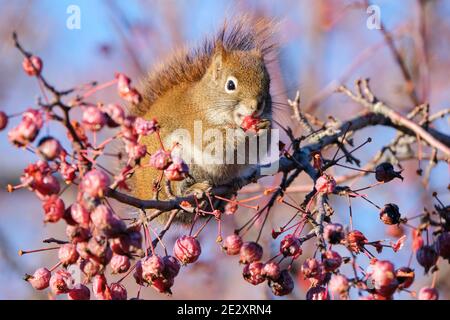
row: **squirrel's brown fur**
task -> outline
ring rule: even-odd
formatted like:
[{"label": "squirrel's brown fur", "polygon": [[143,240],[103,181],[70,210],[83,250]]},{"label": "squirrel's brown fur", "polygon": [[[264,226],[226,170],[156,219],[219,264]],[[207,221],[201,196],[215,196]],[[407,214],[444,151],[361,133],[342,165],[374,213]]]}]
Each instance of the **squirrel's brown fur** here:
[{"label": "squirrel's brown fur", "polygon": [[[148,119],[156,118],[161,127],[161,135],[166,149],[170,149],[173,132],[182,128],[194,134],[194,123],[200,120],[203,130],[214,129],[224,135],[226,128],[239,128],[244,116],[255,115],[262,118],[269,129],[271,115],[270,79],[266,66],[269,52],[274,48],[271,38],[273,24],[266,20],[260,19],[255,21],[247,17],[242,17],[224,25],[215,37],[205,40],[199,48],[192,50],[184,49],[176,52],[173,56],[151,71],[142,84],[143,101],[132,109],[132,114]],[[182,195],[192,187],[221,185],[238,177],[255,164],[201,164],[193,162],[189,167],[189,172],[192,178],[179,183],[171,183],[174,195]],[[144,168],[136,171],[132,181],[133,194],[142,199],[153,198],[152,183],[159,179],[160,172],[151,168]],[[159,141],[153,136],[143,138],[141,142],[145,144],[148,152],[153,153],[160,148]],[[231,77],[236,83],[236,89],[229,93],[225,87]],[[177,219],[187,223],[193,219],[185,213],[181,213]],[[158,199],[166,199],[164,187],[158,195]],[[227,139],[223,148],[229,147]],[[147,156],[144,160],[144,164],[148,162]]]},{"label": "squirrel's brown fur", "polygon": [[218,43],[223,44],[224,48],[229,51],[245,51],[256,50],[261,53],[264,59],[268,62],[270,53],[277,47],[273,41],[272,36],[274,29],[274,23],[264,18],[257,19],[253,19],[247,16],[243,16],[235,19],[230,22],[225,21],[222,27],[214,37],[205,39],[199,47],[192,49],[186,47],[179,49],[170,57],[155,67],[147,76],[143,82],[143,89],[144,101],[132,109],[133,114],[140,116],[149,111],[148,107],[169,90],[182,83],[192,83],[198,81],[205,73],[209,65]]}]

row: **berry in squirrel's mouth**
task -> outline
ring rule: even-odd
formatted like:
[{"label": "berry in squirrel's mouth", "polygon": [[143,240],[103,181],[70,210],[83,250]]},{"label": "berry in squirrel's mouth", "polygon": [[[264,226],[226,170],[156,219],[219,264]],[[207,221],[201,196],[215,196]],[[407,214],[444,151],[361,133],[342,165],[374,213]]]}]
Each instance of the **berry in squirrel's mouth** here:
[{"label": "berry in squirrel's mouth", "polygon": [[260,123],[261,119],[261,118],[250,115],[244,117],[242,122],[240,126],[245,132],[248,131],[257,133],[259,129],[258,124]]}]

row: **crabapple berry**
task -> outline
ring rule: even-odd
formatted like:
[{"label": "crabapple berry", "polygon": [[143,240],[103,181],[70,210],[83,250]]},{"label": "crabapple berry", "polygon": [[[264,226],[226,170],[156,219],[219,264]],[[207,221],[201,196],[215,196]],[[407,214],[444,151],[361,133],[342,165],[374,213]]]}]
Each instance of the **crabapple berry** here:
[{"label": "crabapple berry", "polygon": [[331,244],[337,244],[341,242],[345,237],[344,228],[341,224],[337,223],[330,223],[325,226],[324,231],[324,239],[330,243]]},{"label": "crabapple berry", "polygon": [[158,170],[164,170],[169,166],[172,161],[170,153],[161,149],[160,149],[155,152],[155,153],[151,155],[149,163],[150,166]]},{"label": "crabapple berry", "polygon": [[301,267],[301,272],[303,273],[304,277],[309,279],[316,280],[320,282],[324,279],[324,269],[322,263],[320,263],[317,259],[313,258],[307,258],[303,263]]},{"label": "crabapple berry", "polygon": [[109,104],[101,106],[101,110],[105,115],[107,119],[107,125],[110,127],[116,127],[124,122],[125,117],[125,113],[123,108],[120,105],[116,104]]},{"label": "crabapple berry", "polygon": [[223,247],[225,251],[228,255],[235,255],[239,254],[243,242],[242,238],[238,235],[237,234],[233,234],[228,236],[227,236],[224,241],[224,245]]},{"label": "crabapple berry", "polygon": [[143,118],[137,117],[134,123],[134,127],[136,131],[136,133],[140,135],[145,136],[149,135],[153,133],[157,130],[157,122],[152,120],[150,121],[144,120]]},{"label": "crabapple berry", "polygon": [[180,268],[181,267],[179,262],[175,257],[171,256],[164,256],[163,260],[164,264],[164,272],[163,270],[164,277],[169,278],[174,278],[178,275]]},{"label": "crabapple berry", "polygon": [[316,287],[312,287],[307,291],[306,296],[306,300],[329,300],[330,298],[327,289],[321,286],[314,286]]},{"label": "crabapple berry", "polygon": [[359,253],[364,246],[368,241],[366,237],[365,237],[363,233],[357,230],[353,230],[347,234],[346,241],[348,246],[350,250],[356,253]]},{"label": "crabapple berry", "polygon": [[280,253],[282,253],[285,257],[289,256],[294,258],[295,259],[301,255],[302,253],[301,243],[299,239],[293,235],[288,233],[280,243]]},{"label": "crabapple berry", "polygon": [[89,106],[84,109],[82,116],[82,121],[84,126],[89,130],[95,132],[101,130],[106,123],[107,118],[106,118],[104,113],[98,107],[94,106]]},{"label": "crabapple berry", "polygon": [[281,269],[278,263],[274,262],[270,262],[265,264],[262,272],[265,277],[271,280],[276,280],[279,278],[281,271]]},{"label": "crabapple berry", "polygon": [[65,266],[76,263],[78,259],[79,255],[76,249],[76,246],[70,243],[66,243],[68,244],[64,244],[59,248],[58,255],[59,260],[62,262],[63,266]]},{"label": "crabapple berry", "polygon": [[174,256],[183,264],[194,263],[199,257],[201,253],[201,247],[199,241],[195,238],[191,236],[186,236],[186,235],[177,239],[173,249]]},{"label": "crabapple berry", "polygon": [[41,156],[46,160],[48,161],[53,160],[59,157],[63,153],[63,149],[59,141],[52,137],[48,136],[41,139],[38,144],[38,151]]},{"label": "crabapple berry", "polygon": [[434,288],[430,287],[424,287],[422,288],[421,288],[418,294],[418,299],[421,300],[437,300],[439,299],[439,295],[438,291]]},{"label": "crabapple berry", "polygon": [[65,205],[62,199],[60,199],[57,195],[53,194],[48,199],[44,201],[43,206],[44,211],[45,213],[45,217],[44,221],[47,222],[51,222],[53,223],[59,221],[64,215],[65,209]]},{"label": "crabapple berry", "polygon": [[287,270],[282,270],[279,277],[275,280],[269,280],[268,285],[269,285],[271,289],[273,294],[277,296],[283,296],[288,294],[291,293],[294,287],[294,282],[292,278]]},{"label": "crabapple berry", "polygon": [[96,228],[102,232],[106,235],[110,237],[119,235],[125,231],[126,227],[125,222],[122,220],[115,214],[105,205],[98,205],[91,214],[91,219]]},{"label": "crabapple berry", "polygon": [[69,292],[72,287],[73,283],[73,281],[72,277],[70,273],[64,270],[57,270],[51,277],[49,283],[49,285],[53,293],[56,295],[67,293]]},{"label": "crabapple berry", "polygon": [[386,162],[379,164],[375,169],[375,177],[377,181],[382,182],[388,182],[396,178],[403,180],[403,178],[401,175],[401,171],[395,171],[394,168],[391,163]]},{"label": "crabapple berry", "polygon": [[51,276],[51,272],[46,268],[40,268],[36,270],[32,276],[31,275],[27,275],[25,276],[25,280],[29,282],[33,288],[37,290],[41,290],[45,289],[50,286],[49,285],[50,280]]},{"label": "crabapple berry", "polygon": [[107,283],[105,276],[102,274],[103,275],[98,275],[94,276],[92,283],[92,288],[94,295],[95,296],[97,300],[112,300],[112,295],[111,290]]},{"label": "crabapple berry", "polygon": [[261,262],[255,261],[245,265],[243,271],[243,276],[246,281],[254,285],[257,285],[265,281],[265,278],[263,274],[264,264]]},{"label": "crabapple berry", "polygon": [[342,262],[342,257],[336,252],[331,250],[327,250],[322,256],[322,262],[326,272],[331,272],[335,271],[341,266]]},{"label": "crabapple berry", "polygon": [[176,157],[172,157],[172,162],[164,171],[165,177],[170,181],[180,181],[184,180],[189,171],[189,169],[186,163],[180,158]]},{"label": "crabapple berry", "polygon": [[118,283],[113,283],[109,286],[110,288],[110,289],[112,300],[127,300],[127,291],[125,287],[122,284]]},{"label": "crabapple berry", "polygon": [[157,278],[163,277],[163,272],[165,268],[164,259],[157,255],[151,255],[153,256],[148,256],[141,260],[142,276],[143,279],[149,283],[150,283]]},{"label": "crabapple berry", "polygon": [[440,256],[446,259],[450,262],[450,232],[443,232],[437,237],[436,244],[436,250]]},{"label": "crabapple berry", "polygon": [[387,225],[391,225],[398,224],[401,222],[401,215],[399,211],[399,207],[395,204],[389,203],[384,206],[381,210],[379,215],[381,220]]},{"label": "crabapple berry", "polygon": [[419,264],[424,267],[425,273],[428,273],[429,269],[436,264],[437,260],[438,260],[439,256],[434,247],[434,246],[429,245],[425,245],[418,249],[416,253],[416,258]]},{"label": "crabapple berry", "polygon": [[328,284],[328,289],[332,292],[342,297],[342,298],[347,296],[349,288],[350,288],[348,279],[344,276],[339,274],[337,275],[333,275],[330,280]]},{"label": "crabapple berry", "polygon": [[410,287],[414,281],[415,275],[414,270],[408,267],[402,267],[398,269],[397,269],[395,273],[396,278],[399,283],[399,288],[403,289],[404,287],[405,289]]},{"label": "crabapple berry", "polygon": [[6,128],[6,127],[8,123],[8,117],[5,112],[1,111],[0,112],[0,131],[1,131]]},{"label": "crabapple berry", "polygon": [[390,261],[384,260],[378,260],[371,266],[371,270],[368,273],[373,281],[376,289],[389,286],[395,281],[396,281],[394,265]]},{"label": "crabapple berry", "polygon": [[255,132],[255,134],[258,130],[258,128],[257,126],[260,121],[260,119],[252,116],[251,115],[249,116],[245,116],[241,124],[241,128],[245,131]]},{"label": "crabapple berry", "polygon": [[42,60],[39,57],[35,56],[25,57],[22,63],[23,70],[25,71],[27,75],[31,76],[35,76],[40,74],[42,70],[43,64]]},{"label": "crabapple berry", "polygon": [[78,284],[74,286],[74,288],[69,291],[67,295],[69,300],[90,300],[90,292],[89,288],[82,284]]},{"label": "crabapple berry", "polygon": [[106,188],[110,185],[110,179],[108,175],[101,170],[93,169],[86,173],[82,179],[80,186],[81,190],[85,192],[92,197],[96,198],[97,197],[103,197],[105,193]]},{"label": "crabapple berry", "polygon": [[262,257],[263,253],[263,249],[258,243],[254,242],[246,242],[241,246],[240,251],[240,258],[239,262],[244,264],[248,264],[255,261],[259,261]]},{"label": "crabapple berry", "polygon": [[88,227],[89,226],[90,218],[90,214],[84,207],[84,206],[79,203],[76,202],[71,205],[70,211],[71,209],[71,215],[73,220],[77,223],[84,227]]},{"label": "crabapple berry", "polygon": [[113,273],[123,273],[128,271],[130,267],[130,260],[127,256],[123,255],[114,254],[110,262],[111,268]]}]

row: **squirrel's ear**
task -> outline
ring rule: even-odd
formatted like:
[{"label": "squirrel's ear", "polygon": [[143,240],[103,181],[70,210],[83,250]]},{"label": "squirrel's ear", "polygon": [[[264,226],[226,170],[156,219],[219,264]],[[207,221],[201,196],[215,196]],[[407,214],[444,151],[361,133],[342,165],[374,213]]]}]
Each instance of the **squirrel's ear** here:
[{"label": "squirrel's ear", "polygon": [[225,55],[225,49],[222,42],[221,41],[217,41],[214,47],[214,51],[212,59],[210,69],[211,67],[212,79],[217,80],[223,67],[223,63]]}]

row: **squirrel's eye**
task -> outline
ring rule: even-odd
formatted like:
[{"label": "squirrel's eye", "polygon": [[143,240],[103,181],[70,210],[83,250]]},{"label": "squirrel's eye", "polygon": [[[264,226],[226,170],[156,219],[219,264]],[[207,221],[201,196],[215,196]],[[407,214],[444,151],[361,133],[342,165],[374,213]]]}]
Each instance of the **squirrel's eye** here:
[{"label": "squirrel's eye", "polygon": [[228,93],[230,93],[236,90],[237,84],[237,79],[233,77],[230,76],[227,80],[225,86],[225,91]]}]

